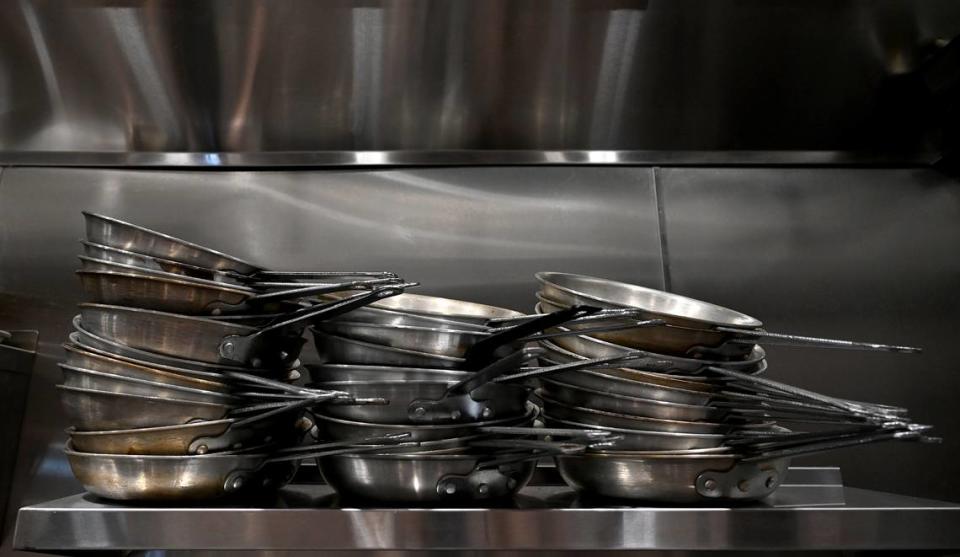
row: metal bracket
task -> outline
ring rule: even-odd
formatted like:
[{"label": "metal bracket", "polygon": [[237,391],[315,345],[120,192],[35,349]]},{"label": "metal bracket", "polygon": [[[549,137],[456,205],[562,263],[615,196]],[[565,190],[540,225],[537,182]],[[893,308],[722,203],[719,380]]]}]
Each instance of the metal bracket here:
[{"label": "metal bracket", "polygon": [[408,408],[408,418],[415,423],[453,422],[464,420],[485,420],[495,418],[493,410],[483,401],[474,400],[468,393],[460,395],[448,396],[440,399],[434,400],[421,399],[412,401]]},{"label": "metal bracket", "polygon": [[783,479],[787,465],[785,461],[779,466],[780,461],[762,461],[764,462],[738,463],[728,470],[724,471],[705,471],[698,475],[695,482],[695,487],[698,494],[706,498],[715,499],[759,499],[765,497],[774,491],[779,486]]},{"label": "metal bracket", "polygon": [[[518,480],[505,473],[499,468],[489,468],[487,469],[475,469],[467,475],[448,475],[441,478],[437,483],[437,492],[443,498],[455,498],[477,500],[482,500],[502,498],[511,495],[520,487]],[[515,470],[511,466],[507,470]]]}]

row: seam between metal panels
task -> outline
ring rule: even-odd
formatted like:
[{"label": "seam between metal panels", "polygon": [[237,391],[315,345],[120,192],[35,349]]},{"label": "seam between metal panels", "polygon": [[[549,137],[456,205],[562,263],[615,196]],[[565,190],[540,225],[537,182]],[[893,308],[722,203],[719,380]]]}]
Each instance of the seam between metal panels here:
[{"label": "seam between metal panels", "polygon": [[660,176],[660,167],[652,167],[652,174],[654,189],[655,202],[657,207],[658,229],[658,235],[660,251],[662,288],[664,291],[672,291],[672,284],[667,233],[667,227],[665,211],[663,191]]}]

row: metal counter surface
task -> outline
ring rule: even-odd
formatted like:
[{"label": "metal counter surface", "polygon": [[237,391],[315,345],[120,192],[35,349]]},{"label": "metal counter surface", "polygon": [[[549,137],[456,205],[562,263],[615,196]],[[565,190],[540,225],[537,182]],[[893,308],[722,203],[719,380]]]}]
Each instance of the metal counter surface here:
[{"label": "metal counter surface", "polygon": [[272,500],[255,504],[194,507],[137,507],[104,502],[83,493],[21,509],[14,546],[34,551],[129,550],[437,550],[783,550],[960,549],[960,505],[838,486],[836,492],[798,484],[785,486],[763,502],[733,507],[628,507],[582,501],[567,487],[543,486],[528,488],[509,505],[502,508],[361,508],[339,505],[332,491],[324,485],[296,485],[285,488]]}]

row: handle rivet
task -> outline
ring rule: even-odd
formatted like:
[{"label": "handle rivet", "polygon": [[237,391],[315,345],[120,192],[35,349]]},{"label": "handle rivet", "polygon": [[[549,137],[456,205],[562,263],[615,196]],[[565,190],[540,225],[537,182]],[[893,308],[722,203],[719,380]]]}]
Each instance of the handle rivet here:
[{"label": "handle rivet", "polygon": [[199,455],[203,455],[207,453],[208,451],[208,446],[204,444],[200,444],[196,449],[195,453]]},{"label": "handle rivet", "polygon": [[260,358],[253,358],[250,363],[251,363],[252,367],[253,367],[257,368],[261,366],[262,362]]},{"label": "handle rivet", "polygon": [[426,412],[426,408],[422,407],[418,407],[414,409],[414,415],[420,417],[425,416],[427,411]]},{"label": "handle rivet", "polygon": [[453,420],[457,420],[461,418],[462,413],[458,410],[455,410],[451,412],[451,417]]},{"label": "handle rivet", "polygon": [[477,488],[478,493],[482,495],[488,494],[489,490],[489,486],[486,484],[480,484]]},{"label": "handle rivet", "polygon": [[243,487],[244,483],[244,481],[242,477],[238,477],[234,479],[233,479],[230,485],[233,490],[238,490]]},{"label": "handle rivet", "polygon": [[225,342],[221,347],[221,354],[224,356],[232,356],[235,350],[235,346],[233,342]]},{"label": "handle rivet", "polygon": [[493,415],[493,411],[492,409],[488,407],[484,407],[481,414],[483,418],[491,418]]},{"label": "handle rivet", "polygon": [[766,480],[765,484],[768,489],[771,489],[775,487],[777,480],[777,474],[774,473],[769,476]]},{"label": "handle rivet", "polygon": [[749,491],[750,487],[750,484],[748,480],[741,480],[738,484],[737,486],[740,491],[745,493]]},{"label": "handle rivet", "polygon": [[456,487],[453,483],[449,483],[444,486],[444,492],[449,495],[456,493]]},{"label": "handle rivet", "polygon": [[716,481],[712,479],[709,479],[704,482],[704,488],[708,491],[712,492],[716,490],[718,486]]},{"label": "handle rivet", "polygon": [[506,484],[508,489],[513,490],[517,485],[517,480],[513,479],[514,478],[509,478]]}]

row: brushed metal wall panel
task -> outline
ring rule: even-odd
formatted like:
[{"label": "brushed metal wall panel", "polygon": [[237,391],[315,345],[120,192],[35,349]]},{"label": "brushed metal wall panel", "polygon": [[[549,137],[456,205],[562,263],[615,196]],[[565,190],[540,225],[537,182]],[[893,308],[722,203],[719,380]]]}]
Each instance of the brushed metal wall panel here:
[{"label": "brushed metal wall panel", "polygon": [[532,273],[547,269],[592,272],[658,286],[661,279],[657,214],[651,169],[627,168],[443,168],[405,171],[253,172],[192,172],[6,168],[0,186],[0,314],[10,326],[39,328],[43,342],[32,384],[9,518],[15,517],[15,506],[79,491],[59,450],[65,425],[53,386],[60,379],[56,363],[79,297],[79,284],[73,274],[82,231],[81,208],[126,219],[223,250],[268,266],[286,269],[391,269],[425,284],[418,291],[531,310],[536,288]]},{"label": "brushed metal wall panel", "polygon": [[925,354],[916,356],[777,347],[770,348],[770,376],[839,396],[908,406],[918,422],[935,424],[946,442],[939,446],[890,444],[809,457],[808,462],[839,464],[849,485],[960,501],[956,464],[960,456],[960,423],[955,416],[960,382],[957,368],[960,262],[960,184],[931,170],[745,169],[661,169],[659,174],[673,291],[737,308],[762,319],[770,330],[924,346]]},{"label": "brushed metal wall panel", "polygon": [[960,34],[960,4],[951,0],[806,0],[526,0],[405,0],[264,1],[252,0],[150,1],[89,0],[67,3],[26,0],[0,3],[0,151],[193,151],[200,152],[437,149],[641,149],[664,150],[795,149],[817,150],[908,149],[924,146],[922,104],[886,79],[914,71],[931,41]]}]

